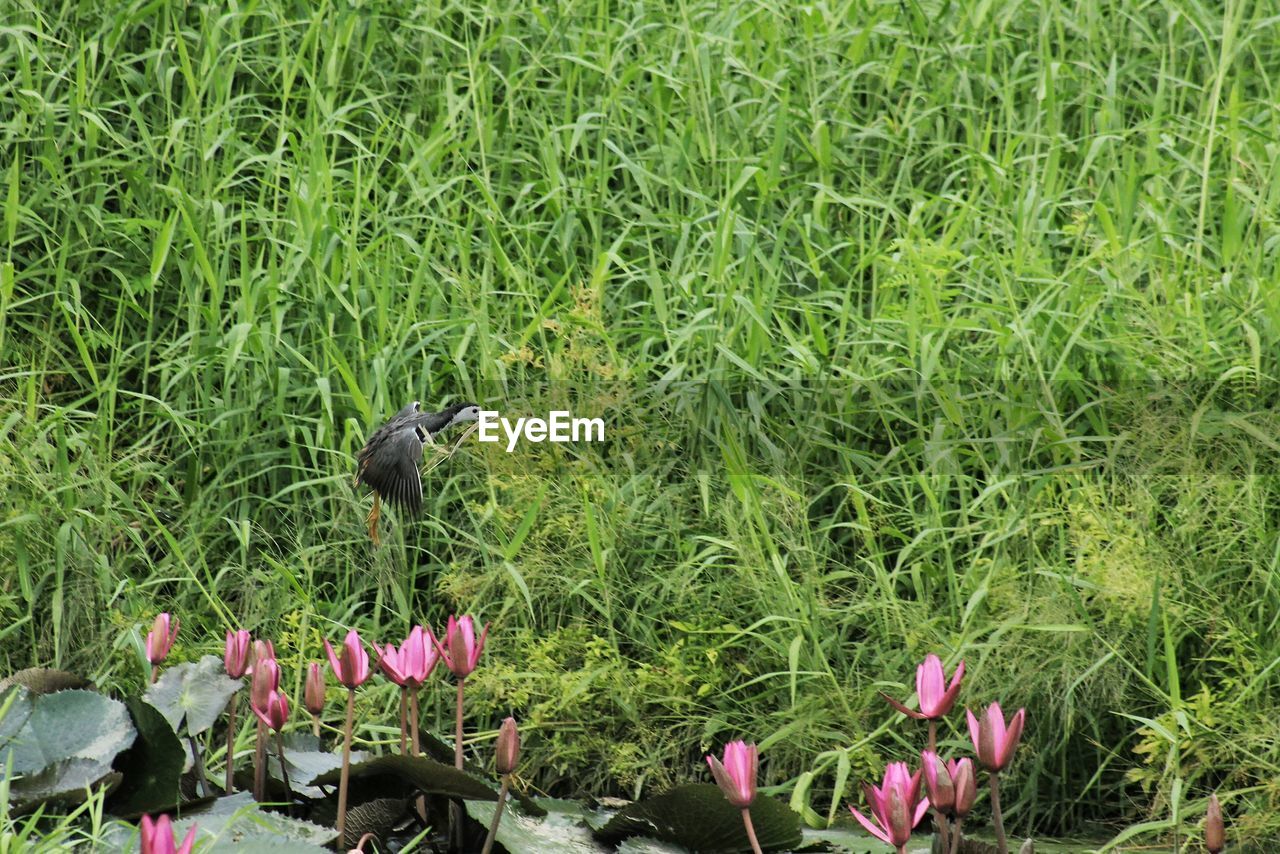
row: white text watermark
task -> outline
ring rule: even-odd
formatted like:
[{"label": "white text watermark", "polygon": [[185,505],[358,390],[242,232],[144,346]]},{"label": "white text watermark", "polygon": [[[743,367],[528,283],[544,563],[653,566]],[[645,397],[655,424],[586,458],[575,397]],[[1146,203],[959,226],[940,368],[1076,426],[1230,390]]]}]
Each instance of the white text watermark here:
[{"label": "white text watermark", "polygon": [[547,442],[559,443],[604,442],[604,422],[602,418],[574,418],[569,411],[557,410],[549,412],[547,418],[523,417],[512,420],[501,416],[497,410],[481,410],[478,417],[478,437],[480,442],[500,442],[505,434],[507,453],[512,452],[520,440],[536,443]]}]

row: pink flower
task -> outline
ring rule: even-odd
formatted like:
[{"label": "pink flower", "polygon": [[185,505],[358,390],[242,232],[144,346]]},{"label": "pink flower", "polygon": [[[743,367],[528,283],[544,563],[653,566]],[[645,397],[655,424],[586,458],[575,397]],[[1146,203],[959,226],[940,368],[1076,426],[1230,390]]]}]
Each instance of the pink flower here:
[{"label": "pink flower", "polygon": [[723,763],[710,754],[706,758],[717,784],[732,805],[741,809],[748,808],[755,798],[758,763],[758,750],[756,745],[737,740],[725,745]]},{"label": "pink flower", "polygon": [[489,624],[485,625],[478,640],[475,636],[473,619],[469,616],[464,616],[459,619],[450,615],[443,646],[435,636],[431,635],[432,641],[446,667],[459,679],[464,679],[476,668],[487,637]]},{"label": "pink flower", "polygon": [[277,690],[273,690],[266,694],[265,700],[261,705],[253,703],[253,710],[255,714],[270,729],[280,732],[288,719],[289,713],[289,707],[287,697],[284,693]]},{"label": "pink flower", "polygon": [[887,766],[883,783],[880,789],[867,784],[864,788],[875,823],[854,808],[849,807],[855,818],[875,837],[898,848],[905,846],[910,838],[912,830],[929,809],[929,800],[920,798],[921,771],[911,774],[906,763],[896,762]]},{"label": "pink flower", "polygon": [[1025,709],[1021,709],[1013,716],[1007,728],[999,703],[992,703],[986,710],[980,722],[971,711],[966,710],[970,735],[973,743],[979,764],[990,772],[997,773],[1007,767],[1011,761],[1022,734],[1025,718]]},{"label": "pink flower", "polygon": [[152,665],[157,665],[163,662],[173,646],[179,627],[179,621],[175,619],[171,621],[170,613],[164,612],[157,615],[152,628],[146,638],[146,652],[148,660]]},{"label": "pink flower", "polygon": [[353,628],[347,634],[342,645],[341,656],[337,655],[327,639],[324,642],[330,665],[339,683],[350,689],[356,688],[368,679],[370,674],[369,659],[358,634]]},{"label": "pink flower", "polygon": [[422,626],[415,626],[398,650],[390,644],[386,645],[385,650],[378,651],[378,664],[387,676],[398,685],[411,688],[417,688],[424,682],[433,670],[439,659],[439,655],[434,646],[427,642],[427,635]]},{"label": "pink flower", "polygon": [[325,703],[325,680],[322,664],[315,662],[309,664],[305,682],[304,699],[305,706],[310,713],[317,716],[322,713]]},{"label": "pink flower", "polygon": [[243,678],[249,667],[249,652],[251,648],[250,632],[242,629],[235,631],[228,630],[226,636],[224,659],[224,667],[228,676],[234,679]]},{"label": "pink flower", "polygon": [[937,655],[929,654],[922,663],[918,665],[916,682],[920,711],[909,710],[904,704],[883,694],[880,695],[900,712],[918,720],[937,720],[943,718],[951,711],[959,691],[965,670],[964,661],[959,662],[949,685],[945,682],[945,674],[941,661]]},{"label": "pink flower", "polygon": [[153,821],[149,815],[144,815],[141,820],[141,854],[190,854],[196,835],[196,827],[193,825],[184,838],[182,844],[176,848],[170,818],[166,815],[161,815],[159,819]]},{"label": "pink flower", "polygon": [[251,707],[255,710],[266,707],[268,700],[268,695],[279,690],[280,669],[274,658],[265,658],[258,661],[254,667],[250,689],[250,697]]},{"label": "pink flower", "polygon": [[954,783],[948,768],[940,759],[936,752],[925,750],[922,754],[922,766],[928,799],[933,808],[944,814],[949,815],[953,812],[956,795]]},{"label": "pink flower", "polygon": [[976,800],[977,793],[976,782],[976,776],[971,758],[966,757],[959,760],[951,760],[947,765],[954,788],[954,799],[953,814],[960,819],[964,819],[970,812]]},{"label": "pink flower", "polygon": [[520,738],[516,722],[513,717],[506,717],[500,727],[496,747],[495,767],[498,774],[503,775],[513,773],[518,763],[520,752]]}]

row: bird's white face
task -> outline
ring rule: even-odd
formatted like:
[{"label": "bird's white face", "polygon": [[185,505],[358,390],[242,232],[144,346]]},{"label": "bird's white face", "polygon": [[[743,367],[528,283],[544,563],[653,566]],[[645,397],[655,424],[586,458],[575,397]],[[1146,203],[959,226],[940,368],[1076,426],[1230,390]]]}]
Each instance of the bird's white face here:
[{"label": "bird's white face", "polygon": [[470,405],[459,411],[451,420],[451,424],[474,421],[478,420],[480,411],[479,405]]}]

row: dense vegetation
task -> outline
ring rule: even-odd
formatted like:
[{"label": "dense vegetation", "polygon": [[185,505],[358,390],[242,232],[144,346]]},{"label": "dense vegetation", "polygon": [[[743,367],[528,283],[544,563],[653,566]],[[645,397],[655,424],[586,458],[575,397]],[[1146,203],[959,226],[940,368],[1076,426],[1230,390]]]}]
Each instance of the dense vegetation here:
[{"label": "dense vegetation", "polygon": [[[526,779],[550,794],[633,794],[707,776],[701,754],[744,734],[761,742],[766,783],[816,819],[842,812],[854,784],[919,747],[919,733],[876,695],[908,696],[916,662],[931,650],[970,667],[962,703],[1028,707],[1024,754],[1008,774],[1006,820],[1021,832],[1194,823],[1214,788],[1246,838],[1280,831],[1280,750],[1273,723],[1280,692],[1280,496],[1277,492],[1278,199],[1280,22],[1270,4],[1187,0],[763,3],[235,2],[0,0],[0,669],[55,665],[131,691],[145,681],[138,630],[162,609],[183,620],[174,661],[218,651],[224,629],[243,625],[272,638],[289,674],[349,625],[380,639],[466,611],[500,626],[473,681],[474,708],[493,724],[514,712],[526,728]],[[516,415],[562,407],[608,419],[604,445],[466,445],[427,476],[424,519],[384,516],[384,546],[374,550],[363,525],[370,499],[351,487],[354,454],[371,428],[414,398],[429,406],[471,398]],[[393,720],[398,696],[389,684],[361,695],[362,721]],[[427,701],[447,731],[451,696]],[[964,732],[948,730],[943,751],[961,749]]]}]

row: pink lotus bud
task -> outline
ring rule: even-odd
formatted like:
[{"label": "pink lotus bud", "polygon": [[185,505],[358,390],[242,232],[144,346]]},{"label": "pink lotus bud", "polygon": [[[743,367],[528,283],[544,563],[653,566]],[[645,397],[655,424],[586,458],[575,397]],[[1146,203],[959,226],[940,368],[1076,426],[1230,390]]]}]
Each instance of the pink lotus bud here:
[{"label": "pink lotus bud", "polygon": [[433,646],[428,643],[425,630],[420,626],[415,626],[398,650],[390,644],[386,645],[384,650],[375,649],[378,655],[378,664],[383,671],[393,682],[404,687],[417,688],[425,681],[438,659],[438,655]]},{"label": "pink lotus bud", "polygon": [[989,771],[995,773],[1000,772],[1010,764],[1022,733],[1026,714],[1025,709],[1021,709],[1013,716],[1007,728],[999,703],[992,703],[986,710],[980,722],[971,711],[966,710],[969,729],[979,764]]},{"label": "pink lotus bud", "polygon": [[149,815],[144,815],[141,820],[141,854],[190,854],[195,840],[196,828],[193,824],[180,846],[175,846],[175,842],[171,822],[167,815],[161,815],[159,819],[153,821]]},{"label": "pink lotus bud", "polygon": [[322,713],[325,705],[325,679],[322,664],[312,661],[308,666],[304,694],[304,702],[307,709],[311,714],[317,716]]},{"label": "pink lotus bud", "polygon": [[370,674],[369,659],[358,634],[353,628],[347,634],[342,645],[341,657],[336,653],[328,640],[324,642],[330,665],[339,683],[350,689],[356,688],[368,679]]},{"label": "pink lotus bud", "polygon": [[864,788],[874,822],[852,807],[850,809],[856,819],[875,837],[897,848],[905,846],[910,838],[912,830],[930,808],[929,799],[920,797],[921,771],[911,774],[905,762],[890,763],[886,768],[883,784],[879,789],[868,784]]},{"label": "pink lotus bud", "polygon": [[952,814],[955,804],[956,794],[953,781],[949,769],[939,758],[936,752],[926,750],[922,752],[924,779],[929,801],[933,808],[946,815]]},{"label": "pink lotus bud", "polygon": [[244,676],[249,666],[249,652],[251,648],[250,632],[242,629],[235,631],[228,630],[226,636],[224,659],[224,667],[228,676],[234,679],[238,679]]},{"label": "pink lotus bud", "polygon": [[254,710],[265,709],[271,693],[278,691],[280,675],[280,669],[274,658],[263,658],[256,662],[254,667],[250,689],[250,696],[251,706]]},{"label": "pink lotus bud", "polygon": [[266,659],[270,659],[274,660],[276,657],[272,641],[268,640],[257,640],[253,642],[254,656],[254,662]]},{"label": "pink lotus bud", "polygon": [[954,798],[953,814],[960,819],[964,819],[972,809],[977,797],[976,775],[972,761],[968,757],[958,760],[951,760],[948,765],[954,789]]},{"label": "pink lotus bud", "polygon": [[747,808],[755,800],[758,763],[758,750],[756,745],[737,740],[725,745],[722,761],[710,754],[706,758],[716,782],[731,805],[741,809]]},{"label": "pink lotus bud", "polygon": [[252,703],[254,713],[264,724],[273,730],[280,732],[288,719],[289,709],[287,697],[284,693],[277,690],[272,690],[266,695],[265,700],[262,704]]},{"label": "pink lotus bud", "polygon": [[1225,846],[1225,831],[1221,807],[1217,797],[1214,793],[1210,798],[1206,813],[1205,826],[1205,846],[1211,854],[1219,854]]},{"label": "pink lotus bud", "polygon": [[435,636],[431,635],[432,641],[446,667],[459,679],[464,679],[476,668],[486,640],[489,624],[485,625],[478,640],[475,636],[473,619],[469,616],[458,618],[450,616],[446,631],[445,642],[443,646]]},{"label": "pink lotus bud", "polygon": [[179,627],[179,621],[175,619],[171,620],[170,614],[164,612],[157,615],[154,621],[152,629],[146,637],[146,652],[148,660],[152,665],[157,665],[163,662],[169,653],[174,643]]},{"label": "pink lotus bud", "polygon": [[913,711],[900,702],[883,694],[880,695],[896,709],[907,716],[921,720],[937,720],[946,716],[951,710],[958,695],[965,670],[964,661],[960,662],[953,675],[950,684],[946,683],[942,662],[937,655],[929,654],[917,669],[916,685],[920,711]]},{"label": "pink lotus bud", "polygon": [[513,773],[518,763],[520,752],[520,738],[516,722],[513,717],[507,717],[500,726],[496,747],[496,757],[495,762],[496,770],[499,775],[505,775]]}]

